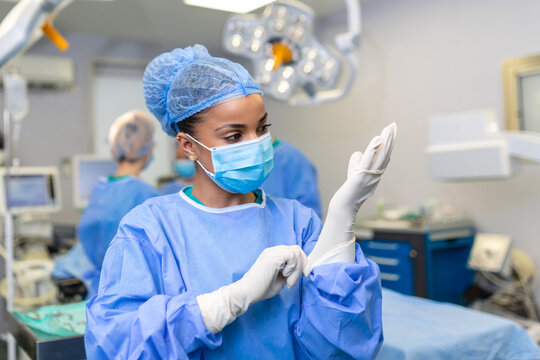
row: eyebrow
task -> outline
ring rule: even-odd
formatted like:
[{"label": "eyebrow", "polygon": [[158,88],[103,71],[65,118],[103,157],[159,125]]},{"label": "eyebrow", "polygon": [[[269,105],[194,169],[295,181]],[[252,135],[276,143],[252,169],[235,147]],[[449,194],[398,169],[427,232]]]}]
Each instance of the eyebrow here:
[{"label": "eyebrow", "polygon": [[[244,124],[226,124],[222,126],[216,129],[215,128],[215,132],[219,131],[226,128],[240,129],[244,129],[248,127]],[[259,125],[267,120],[268,116],[268,115],[267,111],[258,121],[258,125]]]}]

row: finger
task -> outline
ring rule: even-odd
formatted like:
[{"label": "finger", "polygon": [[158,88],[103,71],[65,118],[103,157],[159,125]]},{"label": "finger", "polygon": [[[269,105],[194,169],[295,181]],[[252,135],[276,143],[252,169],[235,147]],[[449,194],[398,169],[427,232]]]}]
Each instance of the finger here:
[{"label": "finger", "polygon": [[367,147],[363,155],[361,162],[361,168],[364,170],[369,170],[374,157],[377,151],[380,146],[382,141],[380,136],[375,136],[370,142]]},{"label": "finger", "polygon": [[281,272],[285,278],[291,275],[294,271],[297,266],[296,260],[293,256],[293,258],[289,259],[285,265],[284,266]]},{"label": "finger", "polygon": [[363,157],[363,153],[359,151],[355,151],[351,156],[349,162],[349,167],[352,167],[361,163]]},{"label": "finger", "polygon": [[379,149],[375,155],[370,168],[372,170],[384,170],[384,163],[386,162],[387,158],[392,142],[392,138],[393,124],[390,124],[383,129],[381,133],[381,139],[382,143]]},{"label": "finger", "polygon": [[378,170],[384,159],[384,153],[385,145],[387,144],[389,133],[389,127],[384,127],[380,135],[381,140],[381,144],[377,150],[377,151],[374,156],[370,165],[369,169],[374,170]]},{"label": "finger", "polygon": [[397,132],[397,125],[393,122],[390,126],[390,132],[388,140],[386,145],[385,146],[385,150],[384,160],[382,164],[381,163],[381,168],[385,169],[390,160],[393,149],[395,145],[395,143]]},{"label": "finger", "polygon": [[287,277],[291,275],[297,268],[302,268],[304,262],[305,254],[302,249],[298,246],[290,246],[286,247],[286,251],[289,251],[288,257],[282,271],[283,276]]},{"label": "finger", "polygon": [[271,248],[275,251],[276,255],[275,260],[276,264],[274,265],[281,269],[281,273],[285,276],[288,276],[292,271],[296,265],[296,257],[298,253],[302,251],[298,245],[290,246],[281,245]]},{"label": "finger", "polygon": [[280,274],[279,273],[275,280],[272,284],[271,293],[270,295],[273,296],[280,292],[282,290],[286,283],[286,278],[285,278]]},{"label": "finger", "polygon": [[304,269],[306,263],[308,262],[307,257],[304,252],[301,250],[296,259],[296,266],[293,271],[287,278],[287,285],[290,289],[291,288],[296,285],[300,278]]},{"label": "finger", "polygon": [[302,272],[303,266],[299,266],[292,272],[290,276],[286,278],[286,282],[288,287],[290,288],[294,287],[299,280],[302,274]]},{"label": "finger", "polygon": [[348,170],[347,176],[350,177],[354,171],[354,170],[358,168],[361,169],[362,160],[363,156],[362,152],[358,151],[352,154],[349,161]]},{"label": "finger", "polygon": [[[261,253],[256,261],[256,264],[258,263],[265,268],[269,269],[272,268],[276,274],[281,271],[285,263],[285,259],[283,256],[283,250],[281,250],[282,246],[277,246],[273,247],[269,247],[264,249]],[[256,265],[254,263],[252,267]]]}]

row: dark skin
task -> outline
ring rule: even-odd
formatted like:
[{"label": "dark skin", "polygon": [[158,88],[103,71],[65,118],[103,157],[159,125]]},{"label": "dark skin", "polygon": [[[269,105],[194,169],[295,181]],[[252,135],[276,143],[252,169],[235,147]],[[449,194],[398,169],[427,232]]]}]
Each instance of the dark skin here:
[{"label": "dark skin", "polygon": [[[206,112],[203,120],[196,124],[195,134],[191,134],[201,143],[209,148],[241,142],[258,138],[268,132],[267,114],[262,96],[257,93],[226,102],[213,107]],[[255,202],[256,198],[255,194],[251,193],[244,194],[230,193],[218,186],[205,172],[201,167],[197,165],[192,194],[208,207],[221,208]],[[177,134],[177,142],[187,157],[195,161],[199,160],[208,171],[214,172],[210,151],[193,141],[185,133],[181,132]]]}]

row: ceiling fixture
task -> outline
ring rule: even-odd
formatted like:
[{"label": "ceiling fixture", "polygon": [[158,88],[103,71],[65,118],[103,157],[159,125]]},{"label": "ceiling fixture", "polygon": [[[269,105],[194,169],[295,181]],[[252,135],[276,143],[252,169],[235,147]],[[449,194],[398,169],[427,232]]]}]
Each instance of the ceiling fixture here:
[{"label": "ceiling fixture", "polygon": [[252,11],[261,7],[270,4],[276,0],[184,0],[184,3],[187,5],[207,8],[224,11],[244,14]]},{"label": "ceiling fixture", "polygon": [[[360,31],[360,8],[358,0],[346,0],[348,20],[348,32],[337,35],[335,44],[340,54],[335,54],[325,47],[313,34],[315,14],[310,7],[298,1],[279,1],[267,6],[261,15],[236,15],[229,18],[225,25],[223,36],[223,45],[229,52],[249,58],[254,62],[254,76],[266,93],[279,100],[288,101],[292,106],[313,105],[340,99],[349,91],[356,73],[356,61],[353,51],[358,48]],[[343,86],[335,87],[344,69],[348,70],[349,75]]]}]

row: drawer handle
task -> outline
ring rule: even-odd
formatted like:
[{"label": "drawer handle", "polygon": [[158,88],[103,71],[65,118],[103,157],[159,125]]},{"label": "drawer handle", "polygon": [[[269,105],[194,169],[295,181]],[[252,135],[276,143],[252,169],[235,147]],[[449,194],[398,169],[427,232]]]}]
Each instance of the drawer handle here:
[{"label": "drawer handle", "polygon": [[394,258],[390,258],[374,256],[367,256],[376,263],[380,265],[395,266],[396,266],[399,264],[399,260]]},{"label": "drawer handle", "polygon": [[385,273],[381,273],[381,280],[390,281],[399,281],[400,277],[400,275],[396,274]]},{"label": "drawer handle", "polygon": [[368,247],[373,249],[388,250],[397,250],[398,248],[398,244],[392,244],[370,241],[366,243]]}]

